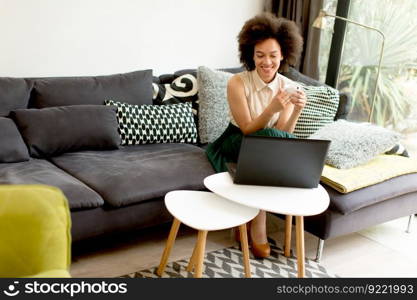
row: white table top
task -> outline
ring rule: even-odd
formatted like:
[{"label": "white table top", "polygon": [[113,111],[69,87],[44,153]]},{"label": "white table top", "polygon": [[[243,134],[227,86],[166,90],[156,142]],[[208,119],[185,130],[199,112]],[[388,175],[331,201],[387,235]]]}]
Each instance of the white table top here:
[{"label": "white table top", "polygon": [[326,190],[320,185],[316,188],[309,189],[305,188],[278,187],[234,184],[232,179],[228,172],[223,172],[206,177],[204,183],[207,188],[217,194],[234,202],[267,211],[286,215],[305,216],[316,215],[326,210],[329,204],[329,196]]},{"label": "white table top", "polygon": [[166,194],[165,199],[165,204],[169,212],[182,223],[197,230],[205,230],[209,231],[226,229],[238,226],[248,222],[254,218],[258,213],[259,209],[246,206],[230,201],[210,192],[196,191],[173,191]]}]

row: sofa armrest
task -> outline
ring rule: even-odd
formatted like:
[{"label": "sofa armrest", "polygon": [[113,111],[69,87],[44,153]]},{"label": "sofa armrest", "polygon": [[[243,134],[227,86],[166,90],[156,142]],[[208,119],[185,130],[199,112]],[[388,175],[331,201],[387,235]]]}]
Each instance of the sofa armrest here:
[{"label": "sofa armrest", "polygon": [[0,277],[34,277],[38,276],[47,277],[69,277],[69,268],[71,260],[71,237],[70,233],[71,221],[67,200],[63,193],[57,188],[43,185],[0,185]]}]

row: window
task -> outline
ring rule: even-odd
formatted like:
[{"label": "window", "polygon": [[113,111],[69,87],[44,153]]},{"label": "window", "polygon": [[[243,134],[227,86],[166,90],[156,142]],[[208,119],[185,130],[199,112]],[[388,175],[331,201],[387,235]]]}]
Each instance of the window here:
[{"label": "window", "polygon": [[[375,101],[372,122],[377,124],[403,133],[406,138],[406,143],[412,143],[417,150],[417,35],[415,31],[417,27],[417,1],[413,0],[350,0],[349,19],[380,29],[385,35],[385,42],[384,53],[377,94]],[[358,121],[367,121],[371,108],[382,39],[377,32],[348,23],[338,80],[338,88],[352,93],[353,105],[348,119]],[[323,32],[321,39],[320,62],[321,80],[324,81],[331,40],[331,32]],[[338,0],[325,0],[324,9],[333,14]]]}]

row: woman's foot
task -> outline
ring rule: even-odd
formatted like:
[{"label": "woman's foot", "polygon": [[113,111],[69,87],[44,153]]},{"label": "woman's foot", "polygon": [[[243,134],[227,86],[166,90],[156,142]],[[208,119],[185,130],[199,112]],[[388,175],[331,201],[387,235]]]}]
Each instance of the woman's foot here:
[{"label": "woman's foot", "polygon": [[[266,213],[262,210],[252,221],[247,223],[247,231],[248,241],[252,252],[255,258],[265,258],[269,257],[270,253],[270,247],[267,239],[266,228]],[[233,229],[234,238],[237,242],[241,242],[240,236],[240,232],[238,226]]]},{"label": "woman's foot", "polygon": [[[266,223],[262,220],[262,216],[258,215],[254,220],[250,223],[249,238],[251,246],[251,250],[253,254],[256,258],[266,258],[270,256],[270,248],[269,244],[267,240],[266,227]],[[259,220],[258,216],[260,216]]]}]

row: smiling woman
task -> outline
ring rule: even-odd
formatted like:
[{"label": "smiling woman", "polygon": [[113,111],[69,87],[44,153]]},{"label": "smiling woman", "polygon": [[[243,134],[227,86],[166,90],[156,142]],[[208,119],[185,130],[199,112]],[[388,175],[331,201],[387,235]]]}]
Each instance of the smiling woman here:
[{"label": "smiling woman", "polygon": [[[268,13],[263,13],[249,20],[245,23],[238,36],[240,60],[246,70],[231,77],[227,86],[227,98],[230,110],[230,118],[231,122],[225,132],[207,148],[207,155],[214,168],[218,172],[227,171],[226,163],[232,162],[236,163],[243,135],[251,134],[267,136],[293,138],[292,133],[303,108],[306,103],[306,97],[303,89],[294,82],[277,72],[286,71],[289,65],[295,65],[301,53],[303,41],[295,23],[285,19],[276,17]],[[266,235],[266,216],[265,211],[261,211],[251,223],[251,229],[249,234],[253,254],[257,257],[269,257],[270,249]]]},{"label": "smiling woman", "polygon": [[277,71],[278,67],[283,59],[281,48],[277,41],[273,38],[269,38],[256,44],[254,50],[255,54],[253,59],[256,67],[259,71],[259,75],[263,81],[268,83],[273,80]]}]

